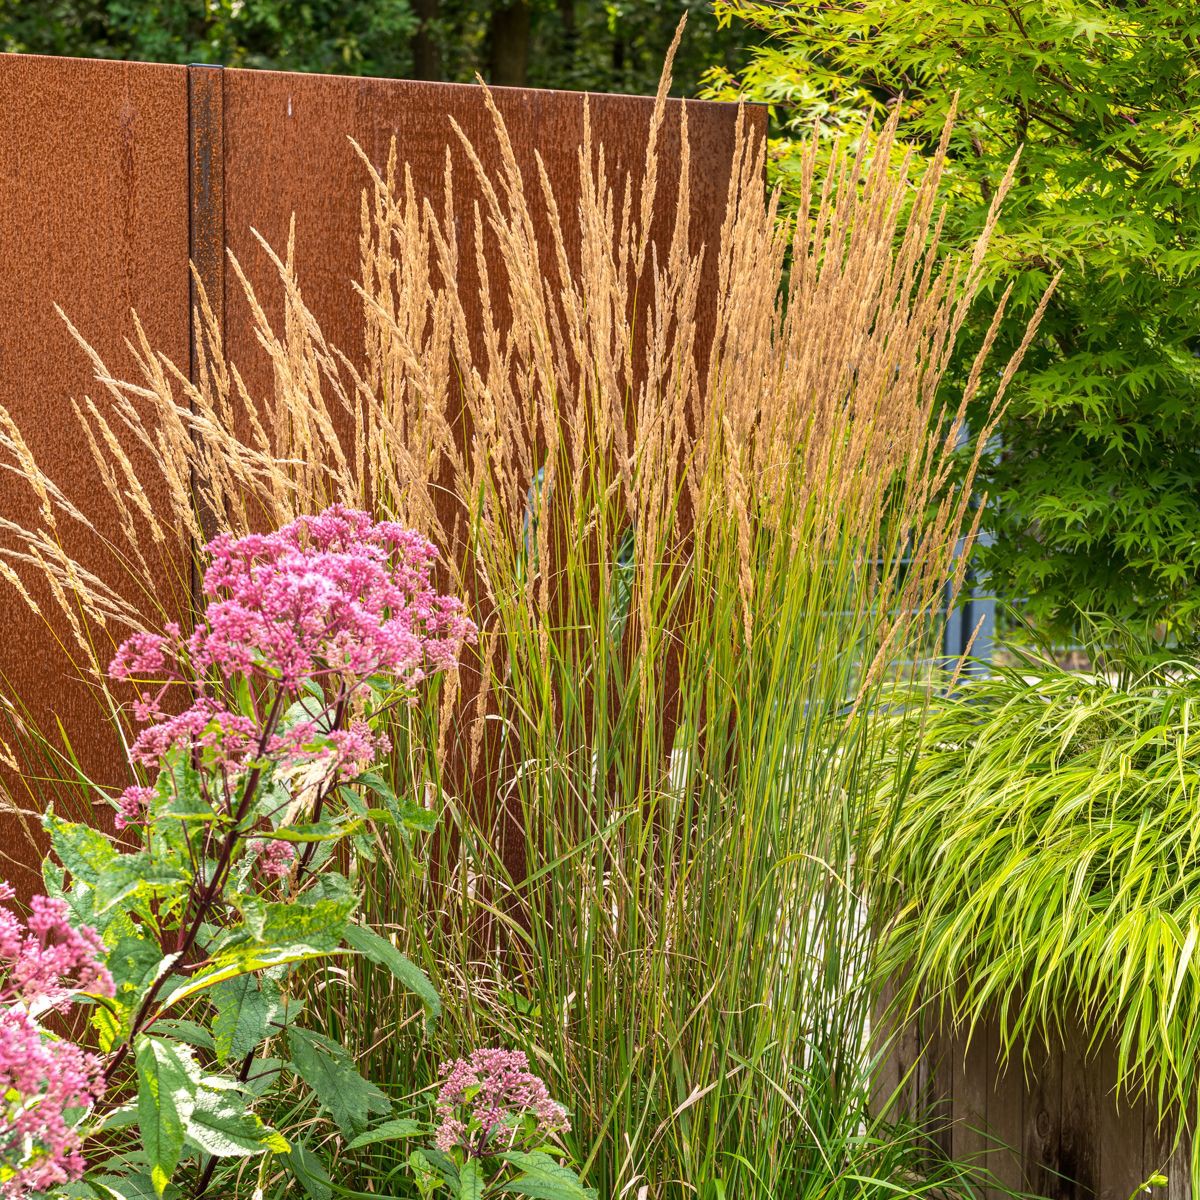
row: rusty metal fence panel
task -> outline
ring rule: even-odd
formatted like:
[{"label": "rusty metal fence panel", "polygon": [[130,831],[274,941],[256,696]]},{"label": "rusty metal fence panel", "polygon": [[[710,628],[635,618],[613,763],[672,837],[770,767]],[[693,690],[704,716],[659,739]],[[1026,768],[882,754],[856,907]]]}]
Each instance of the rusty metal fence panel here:
[{"label": "rusty metal fence panel", "polygon": [[[382,166],[393,138],[420,195],[439,198],[448,154],[456,169],[456,206],[465,221],[480,195],[450,118],[476,145],[486,168],[499,168],[501,158],[482,90],[473,86],[9,55],[0,57],[0,398],[39,460],[86,497],[97,534],[63,533],[85,565],[102,561],[101,544],[117,527],[102,487],[87,488],[95,469],[71,412],[71,401],[95,392],[91,365],[53,308],[60,305],[115,373],[130,375],[135,367],[124,345],[136,309],[154,348],[194,370],[190,256],[224,324],[227,350],[254,393],[271,395],[271,366],[255,342],[245,298],[227,270],[226,245],[243,261],[273,319],[282,312],[282,288],[253,239],[253,228],[282,250],[294,214],[300,286],[330,341],[354,357],[363,344],[360,307],[352,286],[359,273],[360,196],[367,177],[349,138]],[[6,635],[0,642],[0,691],[20,698],[39,727],[52,730],[61,722],[87,774],[105,786],[125,782],[122,756],[88,687],[73,677],[60,643],[70,635],[38,620],[9,589],[0,601]],[[581,94],[495,89],[521,165],[531,169],[540,153],[565,214],[574,213],[585,99]],[[693,168],[692,247],[705,248],[712,271],[734,151],[737,113],[731,106],[688,102],[687,125]],[[626,96],[590,96],[591,126],[616,174],[640,183],[653,100]],[[36,856],[18,818],[0,812],[0,849],[23,861],[3,867],[5,875],[32,868]],[[19,479],[0,471],[0,517],[27,525],[39,516]],[[662,145],[662,184],[669,195],[677,179],[681,103],[671,102]],[[186,576],[189,548],[181,539],[164,571]],[[750,128],[765,133],[765,111],[749,111]],[[136,469],[139,449],[126,445]]]}]

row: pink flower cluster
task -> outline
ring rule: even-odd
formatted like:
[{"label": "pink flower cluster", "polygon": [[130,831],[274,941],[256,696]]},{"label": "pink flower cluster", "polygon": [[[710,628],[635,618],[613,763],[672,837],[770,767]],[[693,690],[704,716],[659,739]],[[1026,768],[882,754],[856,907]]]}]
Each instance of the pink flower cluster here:
[{"label": "pink flower cluster", "polygon": [[54,1040],[40,1030],[24,1010],[13,1008],[0,1012],[0,1169],[0,1200],[21,1200],[82,1176],[84,1168],[79,1135],[66,1116],[70,1110],[88,1109],[103,1093],[102,1066],[99,1059],[68,1040]]},{"label": "pink flower cluster", "polygon": [[566,1110],[552,1099],[544,1082],[529,1071],[525,1053],[494,1048],[480,1048],[467,1057],[443,1064],[440,1071],[443,1082],[435,1105],[439,1122],[434,1144],[445,1153],[458,1146],[477,1156],[490,1150],[489,1142],[507,1137],[509,1144],[498,1144],[496,1150],[508,1150],[520,1131],[522,1118],[532,1118],[536,1132],[542,1137],[570,1128]]},{"label": "pink flower cluster", "polygon": [[305,680],[333,673],[362,679],[382,672],[415,686],[428,672],[452,667],[464,642],[474,637],[475,627],[463,614],[461,600],[438,594],[431,579],[438,552],[426,538],[394,522],[373,522],[368,513],[335,505],[316,516],[299,518],[271,534],[242,536],[220,535],[206,547],[211,560],[202,585],[209,602],[203,622],[183,645],[177,629],[168,628],[163,635],[137,634],[120,647],[109,669],[115,679],[157,676],[177,677],[180,650],[198,671],[215,668],[225,675],[263,675],[293,689]]},{"label": "pink flower cluster", "polygon": [[[368,513],[335,505],[315,517],[301,517],[273,533],[240,537],[220,535],[207,546],[211,561],[202,584],[208,607],[190,638],[172,624],[161,635],[140,633],[121,644],[109,668],[113,679],[157,683],[157,693],[141,692],[133,709],[138,720],[155,722],[141,732],[131,750],[134,760],[152,768],[171,748],[183,745],[209,751],[218,766],[240,771],[249,759],[263,752],[290,761],[330,754],[328,745],[308,753],[302,742],[319,734],[314,724],[304,723],[261,747],[256,723],[203,695],[182,712],[169,714],[162,708],[168,687],[189,680],[188,671],[269,682],[296,694],[306,681],[332,679],[347,693],[379,674],[393,678],[404,689],[414,689],[429,673],[453,667],[463,646],[477,634],[458,599],[439,594],[432,583],[437,550],[419,534],[393,522],[373,522]],[[363,771],[387,745],[359,721],[325,734],[343,771]],[[121,800],[121,820],[134,820],[140,800],[131,796]]]},{"label": "pink flower cluster", "polygon": [[[64,900],[34,895],[28,920],[24,923],[8,908],[0,906],[0,971],[4,974],[0,987],[0,1002],[17,1002],[42,1008],[59,1006],[81,992],[110,996],[114,994],[113,980],[103,962],[105,947],[95,930],[87,926],[73,927],[69,920],[69,908]],[[0,883],[0,901],[12,899],[13,891],[7,883]]]},{"label": "pink flower cluster", "polygon": [[158,762],[174,747],[185,746],[215,751],[218,761],[230,766],[239,766],[255,751],[258,731],[254,722],[243,715],[231,712],[209,697],[202,697],[181,713],[169,716],[158,713],[163,719],[141,731],[130,750],[132,760],[151,767]]},{"label": "pink flower cluster", "polygon": [[297,856],[295,848],[291,843],[278,839],[258,839],[251,843],[250,850],[255,855],[258,874],[266,881],[272,881],[284,878],[290,873]]},{"label": "pink flower cluster", "polygon": [[[87,1109],[104,1091],[100,1059],[69,1041],[54,1037],[39,1027],[33,1014],[65,1005],[79,992],[113,996],[113,981],[102,961],[104,946],[94,928],[71,925],[67,904],[61,900],[35,895],[25,924],[7,906],[0,909],[0,1076],[0,1200],[15,1200],[80,1177],[83,1167],[78,1134],[68,1117],[69,1110]],[[0,883],[0,901],[13,899],[13,889],[6,883]]]},{"label": "pink flower cluster", "polygon": [[150,803],[154,797],[153,789],[135,785],[127,788],[123,791],[117,802],[117,811],[114,822],[118,831],[132,825],[140,824]]}]

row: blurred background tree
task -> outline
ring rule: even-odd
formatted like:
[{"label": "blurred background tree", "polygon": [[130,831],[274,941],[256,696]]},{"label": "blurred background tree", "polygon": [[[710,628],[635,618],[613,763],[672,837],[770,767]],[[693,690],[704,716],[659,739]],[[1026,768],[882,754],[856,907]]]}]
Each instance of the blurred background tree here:
[{"label": "blurred background tree", "polygon": [[1200,169],[1200,5],[1191,0],[946,0],[904,4],[888,0],[715,0],[721,20],[756,30],[762,38],[741,73],[718,67],[708,76],[709,95],[765,100],[773,110],[772,170],[785,187],[794,186],[799,141],[881,120],[902,101],[902,137],[920,153],[931,150],[957,97],[946,192],[948,243],[965,246],[977,231],[997,183],[1020,147],[1020,165],[988,261],[993,289],[1015,283],[999,356],[1009,352],[1052,274],[1063,276],[1036,343],[1017,378],[995,457],[984,473],[993,543],[978,552],[1000,597],[1019,602],[1041,632],[1069,640],[1078,636],[1084,612],[1193,647],[1200,639]]},{"label": "blurred background tree", "polygon": [[471,82],[478,72],[495,84],[641,93],[653,92],[677,21],[686,12],[689,17],[687,36],[676,63],[676,94],[694,95],[705,72],[715,65],[733,73],[745,64],[743,46],[758,35],[750,26],[719,23],[707,0],[275,0],[0,0],[0,51],[180,62],[212,62],[226,65]]}]

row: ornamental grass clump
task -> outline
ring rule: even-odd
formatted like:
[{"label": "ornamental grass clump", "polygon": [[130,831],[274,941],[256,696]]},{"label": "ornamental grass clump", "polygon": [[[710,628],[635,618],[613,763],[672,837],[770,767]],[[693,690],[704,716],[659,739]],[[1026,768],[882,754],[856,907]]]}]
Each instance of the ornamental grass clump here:
[{"label": "ornamental grass clump", "polygon": [[[805,159],[800,216],[785,222],[763,184],[763,145],[740,125],[720,232],[701,245],[685,107],[667,108],[668,74],[653,113],[643,167],[619,171],[585,117],[573,192],[561,195],[538,161],[524,169],[494,106],[495,171],[451,121],[477,200],[462,204],[463,172],[449,161],[439,195],[422,195],[398,157],[362,167],[362,349],[330,347],[300,288],[305,264],[264,245],[264,261],[282,285],[282,312],[260,303],[245,265],[234,262],[275,387],[255,396],[223,348],[220,323],[201,296],[195,379],[136,336],[140,378],[118,381],[91,350],[104,401],[79,408],[125,532],[106,579],[66,556],[50,525],[5,531],[9,570],[37,568],[67,602],[83,670],[113,626],[139,625],[172,524],[198,539],[213,516],[240,536],[335,501],[385,514],[440,546],[446,578],[480,625],[469,667],[435,695],[389,710],[390,757],[379,768],[397,795],[427,795],[445,814],[428,870],[416,871],[405,838],[380,830],[361,912],[431,977],[444,1000],[443,1020],[423,1038],[403,986],[361,966],[307,981],[325,1035],[352,1043],[370,1077],[438,1087],[437,1065],[467,1046],[505,1045],[523,1053],[572,1115],[562,1143],[601,1197],[852,1197],[905,1178],[917,1192],[949,1182],[926,1164],[918,1137],[871,1109],[871,944],[861,917],[867,803],[893,729],[875,702],[887,681],[911,680],[915,704],[936,656],[936,612],[960,582],[974,522],[970,484],[989,426],[963,441],[963,406],[984,389],[998,405],[1019,358],[986,370],[987,345],[948,405],[942,387],[957,335],[979,295],[982,251],[949,260],[940,253],[937,185],[946,145],[913,183],[889,125],[879,141],[841,147],[821,175],[815,146]],[[338,1159],[339,1177],[366,1192],[407,1170],[404,1126],[393,1136],[350,1141]],[[153,482],[113,463],[112,430],[156,449]],[[25,455],[19,469],[62,527],[76,520],[70,502]],[[680,158],[663,160],[669,122],[678,124]]]},{"label": "ornamental grass clump", "polygon": [[1031,660],[964,683],[956,694],[936,698],[927,712],[895,715],[889,742],[905,775],[881,773],[868,849],[877,865],[875,909],[882,939],[878,968],[903,984],[902,1003],[945,1010],[967,1039],[994,1022],[1004,1054],[1023,1057],[1073,1029],[1082,1030],[1090,1051],[1115,1047],[1116,1077],[1108,1081],[1122,1103],[1145,1097],[1163,1123],[1167,1141],[1180,1139],[1194,1110],[1200,1055],[1200,839],[1195,803],[1200,786],[1200,683],[1193,663],[1171,663],[1140,679],[1081,674]]}]

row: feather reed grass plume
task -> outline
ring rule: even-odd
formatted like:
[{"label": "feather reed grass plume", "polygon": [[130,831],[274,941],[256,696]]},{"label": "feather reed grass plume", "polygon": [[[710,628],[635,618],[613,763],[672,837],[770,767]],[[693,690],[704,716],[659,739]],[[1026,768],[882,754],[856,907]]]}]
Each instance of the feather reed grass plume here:
[{"label": "feather reed grass plume", "polygon": [[[907,156],[893,170],[895,121],[855,155],[838,151],[820,180],[815,144],[803,161],[799,211],[784,221],[759,180],[762,146],[741,133],[715,268],[707,274],[691,228],[685,109],[677,185],[664,192],[657,175],[666,104],[660,93],[636,206],[630,178],[616,179],[585,120],[575,213],[565,214],[543,165],[527,179],[489,95],[503,165],[495,179],[458,129],[483,198],[465,235],[454,218],[455,187],[448,153],[443,197],[421,197],[395,155],[378,171],[364,158],[361,249],[365,352],[355,360],[327,342],[300,288],[291,239],[281,255],[259,238],[266,259],[284,285],[284,313],[273,321],[240,261],[229,256],[275,380],[271,394],[253,395],[224,353],[219,323],[199,286],[197,379],[150,346],[135,316],[131,350],[139,378],[118,380],[64,313],[69,329],[91,361],[106,405],[88,397],[72,406],[101,484],[119,514],[106,578],[85,569],[62,549],[61,528],[93,523],[33,456],[10,415],[0,408],[0,449],[36,499],[42,522],[26,529],[6,522],[0,560],[24,577],[32,566],[46,576],[70,626],[142,625],[148,599],[163,594],[164,559],[151,551],[185,533],[198,544],[213,523],[236,531],[277,524],[334,499],[387,508],[455,550],[450,566],[471,573],[475,531],[505,535],[516,552],[534,484],[574,505],[586,528],[605,510],[625,513],[644,548],[687,541],[714,514],[737,514],[744,610],[753,609],[748,537],[752,521],[772,523],[789,503],[835,541],[852,535],[865,563],[876,561],[890,530],[880,513],[903,496],[901,519],[938,547],[940,557],[914,556],[904,584],[909,600],[931,599],[946,577],[947,545],[965,520],[973,465],[947,487],[964,412],[992,343],[984,344],[956,412],[937,401],[959,331],[980,283],[980,259],[1009,180],[998,189],[977,252],[941,270],[935,204],[946,143],[913,185]],[[162,480],[140,479],[122,446],[144,446]],[[83,667],[96,673],[98,644],[78,632]],[[998,406],[1019,354],[993,391]],[[494,591],[485,572],[477,577],[489,604]],[[652,242],[655,218],[670,236]]]},{"label": "feather reed grass plume", "polygon": [[[839,150],[821,176],[815,144],[804,159],[800,211],[785,218],[763,188],[762,143],[740,125],[721,232],[704,247],[693,201],[686,106],[668,105],[665,73],[639,177],[620,174],[585,116],[574,188],[557,191],[540,159],[525,167],[488,92],[500,167],[493,170],[458,128],[476,201],[462,220],[464,182],[448,156],[441,196],[422,195],[398,155],[364,169],[361,245],[362,353],[330,346],[304,297],[292,246],[262,249],[283,286],[283,312],[267,311],[243,264],[233,261],[274,386],[255,395],[226,356],[213,312],[201,294],[198,378],[153,351],[135,326],[136,381],[115,380],[92,351],[100,397],[76,407],[102,483],[121,513],[109,577],[84,573],[60,548],[59,528],[88,519],[34,461],[5,417],[0,445],[42,507],[37,528],[6,527],[0,558],[19,576],[42,572],[75,631],[82,669],[98,674],[109,625],[136,626],[163,585],[158,547],[180,529],[199,542],[213,523],[242,532],[341,500],[388,512],[434,539],[481,627],[478,661],[435,711],[416,710],[395,730],[394,783],[440,797],[446,828],[425,871],[386,838],[365,906],[439,982],[448,1013],[430,1043],[415,1035],[408,1000],[366,973],[323,982],[315,995],[328,1023],[362,1042],[363,1061],[383,1080],[418,1079],[437,1059],[498,1038],[526,1050],[573,1108],[573,1149],[603,1196],[800,1196],[903,1168],[909,1144],[867,1108],[868,944],[859,915],[859,830],[866,780],[878,766],[878,690],[928,650],[947,581],[961,581],[960,541],[974,529],[969,489],[988,427],[974,431],[975,458],[958,452],[966,400],[981,384],[985,345],[962,393],[943,403],[957,334],[978,291],[982,250],[960,262],[940,254],[936,197],[946,141],[914,183],[906,159],[893,171],[895,121],[869,149]],[[137,479],[119,449],[128,437],[149,448],[162,480]],[[346,1171],[388,1168],[370,1160],[360,1153]],[[992,390],[998,406],[1015,360]],[[665,169],[667,139],[683,148]],[[168,513],[145,499],[166,492]]]}]

